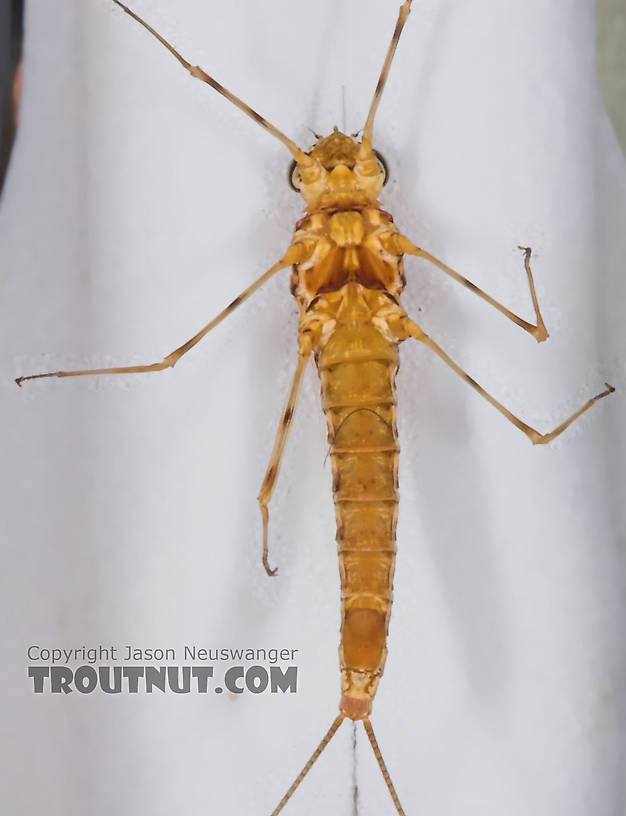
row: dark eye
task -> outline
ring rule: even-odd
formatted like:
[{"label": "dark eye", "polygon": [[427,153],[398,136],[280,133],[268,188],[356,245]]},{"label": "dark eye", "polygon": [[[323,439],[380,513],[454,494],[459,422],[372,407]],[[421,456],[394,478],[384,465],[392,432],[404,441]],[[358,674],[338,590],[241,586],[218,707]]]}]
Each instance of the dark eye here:
[{"label": "dark eye", "polygon": [[389,178],[388,166],[386,161],[380,152],[374,149],[374,153],[384,173],[383,187],[386,185]]},{"label": "dark eye", "polygon": [[290,187],[296,192],[300,192],[302,183],[300,173],[295,160],[292,160],[289,166],[287,176],[288,182]]}]

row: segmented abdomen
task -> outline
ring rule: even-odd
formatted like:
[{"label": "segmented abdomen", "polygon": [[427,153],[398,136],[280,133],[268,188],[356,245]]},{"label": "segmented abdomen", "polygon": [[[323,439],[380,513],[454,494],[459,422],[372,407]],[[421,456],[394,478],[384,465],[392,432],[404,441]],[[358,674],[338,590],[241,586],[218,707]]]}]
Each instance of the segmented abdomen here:
[{"label": "segmented abdomen", "polygon": [[371,322],[350,321],[338,324],[319,354],[318,361],[324,411],[327,417],[333,472],[333,490],[337,523],[337,536],[341,582],[341,634],[340,657],[342,680],[341,711],[353,720],[368,716],[386,658],[386,639],[392,601],[392,586],[395,561],[395,538],[398,498],[398,452],[396,421],[395,377],[398,367],[397,343],[388,341]]}]

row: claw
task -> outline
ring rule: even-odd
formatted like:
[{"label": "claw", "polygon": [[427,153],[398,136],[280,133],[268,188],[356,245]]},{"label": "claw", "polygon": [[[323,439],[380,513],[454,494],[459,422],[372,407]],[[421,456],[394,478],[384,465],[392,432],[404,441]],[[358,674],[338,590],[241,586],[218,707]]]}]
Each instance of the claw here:
[{"label": "claw", "polygon": [[266,558],[263,558],[263,565],[266,571],[267,575],[271,577],[275,576],[278,572],[278,568],[271,568]]}]

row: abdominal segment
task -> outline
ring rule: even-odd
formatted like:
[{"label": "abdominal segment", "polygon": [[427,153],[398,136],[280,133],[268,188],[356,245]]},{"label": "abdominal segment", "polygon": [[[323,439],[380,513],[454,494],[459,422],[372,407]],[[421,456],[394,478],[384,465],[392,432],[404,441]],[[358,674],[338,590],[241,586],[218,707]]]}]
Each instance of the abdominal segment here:
[{"label": "abdominal segment", "polygon": [[398,498],[397,491],[398,447],[395,414],[395,377],[398,365],[396,344],[385,338],[371,323],[350,321],[338,325],[319,355],[318,362],[324,407],[327,418],[333,470],[333,489],[337,523],[337,536],[341,585],[341,634],[340,657],[342,680],[341,712],[353,719],[367,718],[386,657],[386,639],[392,600],[392,586],[395,561],[395,538]]}]

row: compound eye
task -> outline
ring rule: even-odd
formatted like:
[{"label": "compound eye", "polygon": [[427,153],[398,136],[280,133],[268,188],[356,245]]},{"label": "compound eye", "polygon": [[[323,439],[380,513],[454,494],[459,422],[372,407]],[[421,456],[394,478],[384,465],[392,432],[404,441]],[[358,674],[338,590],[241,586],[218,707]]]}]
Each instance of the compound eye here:
[{"label": "compound eye", "polygon": [[302,181],[299,169],[296,161],[293,159],[289,166],[287,176],[288,181],[289,185],[294,191],[299,192],[301,191]]},{"label": "compound eye", "polygon": [[384,174],[383,187],[387,184],[389,177],[388,167],[387,163],[382,154],[378,151],[374,149],[374,153]]}]

